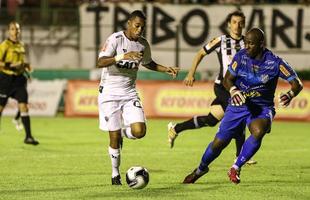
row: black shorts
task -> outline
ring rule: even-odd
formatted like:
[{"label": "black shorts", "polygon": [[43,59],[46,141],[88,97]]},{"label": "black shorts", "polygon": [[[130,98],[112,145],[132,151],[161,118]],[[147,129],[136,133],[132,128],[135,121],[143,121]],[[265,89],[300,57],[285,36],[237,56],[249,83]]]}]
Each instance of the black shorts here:
[{"label": "black shorts", "polygon": [[17,75],[19,76],[12,75],[8,75],[0,72],[0,104],[1,106],[5,106],[9,97],[11,97],[15,99],[20,103],[28,103],[27,81],[27,78],[23,75]]},{"label": "black shorts", "polygon": [[214,84],[214,92],[216,97],[211,104],[212,105],[221,105],[221,106],[223,109],[225,111],[228,105],[228,101],[230,97],[230,93],[226,90],[222,84]]}]

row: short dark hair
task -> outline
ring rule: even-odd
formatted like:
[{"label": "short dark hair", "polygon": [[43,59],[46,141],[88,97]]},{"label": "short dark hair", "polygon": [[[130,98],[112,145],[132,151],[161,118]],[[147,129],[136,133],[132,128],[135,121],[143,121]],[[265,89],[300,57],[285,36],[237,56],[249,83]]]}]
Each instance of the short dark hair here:
[{"label": "short dark hair", "polygon": [[140,10],[136,10],[132,12],[129,17],[129,20],[134,18],[137,17],[141,18],[145,20],[146,20],[146,17],[144,13]]},{"label": "short dark hair", "polygon": [[226,21],[228,24],[231,20],[232,16],[237,16],[242,17],[245,21],[245,16],[243,12],[241,10],[237,10],[233,12],[232,12],[229,14],[228,15],[226,19]]}]

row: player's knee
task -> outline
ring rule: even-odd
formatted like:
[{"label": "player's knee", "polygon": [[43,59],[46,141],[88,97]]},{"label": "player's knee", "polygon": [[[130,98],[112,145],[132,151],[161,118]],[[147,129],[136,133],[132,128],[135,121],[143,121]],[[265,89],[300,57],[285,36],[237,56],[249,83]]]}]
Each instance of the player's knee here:
[{"label": "player's knee", "polygon": [[220,121],[216,118],[210,113],[206,116],[201,116],[197,117],[197,121],[200,127],[204,126],[208,126],[213,127]]},{"label": "player's knee", "polygon": [[262,138],[264,138],[262,137],[266,134],[266,130],[262,127],[254,127],[256,128],[252,128],[250,131],[254,138],[258,140]]}]

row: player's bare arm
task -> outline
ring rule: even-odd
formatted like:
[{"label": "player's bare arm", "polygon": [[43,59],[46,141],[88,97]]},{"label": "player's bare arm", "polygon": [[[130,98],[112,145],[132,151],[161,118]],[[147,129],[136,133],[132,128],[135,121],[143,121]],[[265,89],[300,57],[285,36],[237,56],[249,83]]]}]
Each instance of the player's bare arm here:
[{"label": "player's bare arm", "polygon": [[301,82],[299,78],[295,78],[297,79],[294,79],[289,82],[291,86],[291,88],[288,92],[284,93],[281,93],[278,100],[281,107],[285,107],[289,106],[290,103],[293,98],[298,95],[303,88],[303,84]]},{"label": "player's bare arm", "polygon": [[195,73],[198,67],[198,66],[203,58],[206,54],[205,50],[202,48],[196,55],[193,61],[192,66],[184,80],[185,81],[183,81],[186,86],[193,86],[193,84],[195,80]]},{"label": "player's bare arm", "polygon": [[174,78],[176,78],[177,75],[180,69],[179,67],[169,67],[163,66],[154,62],[155,61],[151,61],[149,64],[145,65],[142,65],[148,69],[155,71],[166,73],[170,75]]},{"label": "player's bare arm", "polygon": [[119,54],[113,57],[106,57],[104,56],[98,59],[97,67],[100,68],[108,67],[114,64],[119,61],[123,60],[127,60],[136,61],[134,60],[140,61],[142,58],[143,54],[142,52],[138,52],[135,51],[126,53],[122,54]]}]

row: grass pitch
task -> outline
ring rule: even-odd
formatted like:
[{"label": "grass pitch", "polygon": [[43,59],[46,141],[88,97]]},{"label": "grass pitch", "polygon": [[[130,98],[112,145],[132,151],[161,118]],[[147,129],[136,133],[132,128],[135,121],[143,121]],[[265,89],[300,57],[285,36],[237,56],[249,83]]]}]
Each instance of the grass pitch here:
[{"label": "grass pitch", "polygon": [[[111,186],[111,177],[110,160],[107,153],[108,135],[99,131],[97,119],[81,118],[64,118],[60,116],[55,118],[32,118],[33,135],[41,142],[40,146],[32,146],[23,144],[24,132],[17,132],[11,122],[11,118],[5,117],[1,121],[0,144],[0,199],[10,200],[17,199],[107,199],[196,199],[230,199],[234,200],[247,199],[263,200],[268,199],[291,199],[306,200],[310,199],[310,123],[300,123],[274,122],[271,134],[265,137],[260,151],[253,158],[258,161],[257,165],[243,167],[240,185],[230,183],[226,174],[233,162],[235,151],[235,146],[232,142],[222,153],[219,158],[210,165],[210,172],[199,180],[196,184],[188,185],[181,184],[185,176],[197,166],[207,145],[213,138],[218,128],[205,128],[197,130],[184,132],[176,141],[174,149],[169,149],[167,141],[166,126],[169,120],[148,120],[148,132],[146,137],[140,140],[124,140],[124,148],[122,152],[122,159],[121,170],[123,181],[123,186]],[[135,165],[142,165],[150,171],[150,183],[144,190],[134,190],[127,187],[125,180],[125,173],[128,168]]]}]

